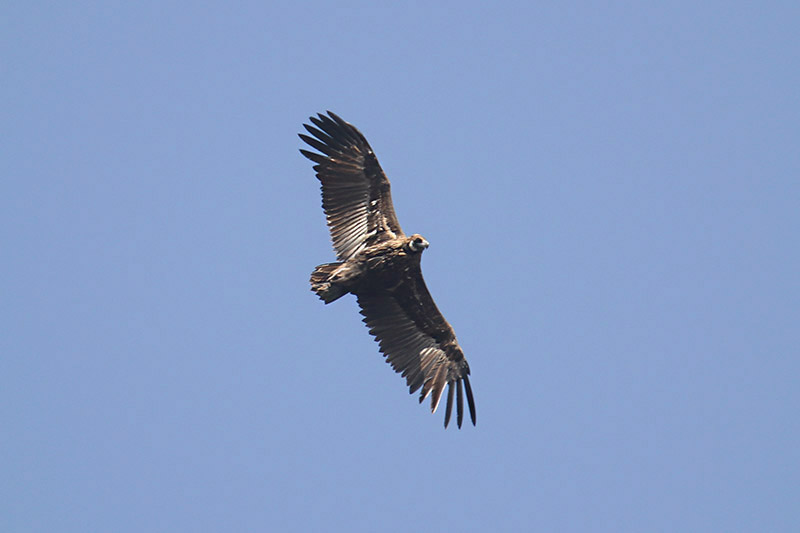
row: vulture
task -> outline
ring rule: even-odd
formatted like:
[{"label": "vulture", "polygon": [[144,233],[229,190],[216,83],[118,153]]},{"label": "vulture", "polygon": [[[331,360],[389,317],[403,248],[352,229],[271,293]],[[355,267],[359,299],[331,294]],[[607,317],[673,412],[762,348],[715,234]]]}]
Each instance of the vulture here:
[{"label": "vulture", "polygon": [[349,293],[355,295],[365,323],[388,363],[405,378],[411,394],[420,389],[419,402],[431,396],[431,413],[435,412],[447,387],[444,427],[449,425],[455,398],[457,425],[462,426],[465,394],[472,423],[476,423],[475,405],[469,379],[470,369],[453,329],[438,309],[427,288],[421,272],[421,255],[430,244],[419,234],[406,235],[399,224],[392,202],[389,182],[368,142],[360,131],[332,112],[309,118],[312,124],[303,124],[309,135],[299,134],[300,138],[316,151],[300,150],[301,154],[313,162],[316,176],[321,183],[322,203],[337,260],[317,266],[310,276],[311,289],[327,304]]}]

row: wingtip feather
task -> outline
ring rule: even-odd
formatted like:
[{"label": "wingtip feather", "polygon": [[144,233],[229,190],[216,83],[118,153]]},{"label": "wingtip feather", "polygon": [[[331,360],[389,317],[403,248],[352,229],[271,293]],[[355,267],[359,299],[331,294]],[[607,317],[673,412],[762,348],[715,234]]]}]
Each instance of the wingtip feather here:
[{"label": "wingtip feather", "polygon": [[464,375],[464,387],[465,385],[467,399],[470,412],[471,422],[472,420],[473,425],[476,425],[476,413],[473,395],[470,383],[468,377]]},{"label": "wingtip feather", "polygon": [[463,418],[463,389],[461,380],[456,380],[457,388],[457,423],[459,430],[462,426]]},{"label": "wingtip feather", "polygon": [[435,413],[441,400],[446,384],[447,368],[443,364],[438,370],[433,379],[431,406],[431,412]]},{"label": "wingtip feather", "polygon": [[452,382],[448,384],[448,391],[444,423],[444,427],[447,428],[451,417],[453,404],[454,391],[454,387]]}]

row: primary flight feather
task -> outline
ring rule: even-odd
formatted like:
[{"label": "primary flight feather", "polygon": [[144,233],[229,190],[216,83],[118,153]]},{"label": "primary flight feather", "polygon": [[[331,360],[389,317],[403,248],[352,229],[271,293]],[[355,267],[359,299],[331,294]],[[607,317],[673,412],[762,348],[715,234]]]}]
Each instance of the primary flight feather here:
[{"label": "primary flight feather", "polygon": [[317,152],[300,149],[303,155],[315,163],[314,169],[321,184],[322,204],[338,261],[319,265],[311,274],[311,289],[327,304],[350,292],[355,295],[365,322],[387,360],[405,379],[412,394],[421,388],[419,401],[431,396],[431,411],[435,412],[447,387],[447,395],[444,426],[449,424],[455,399],[457,424],[460,429],[463,419],[463,399],[466,394],[471,421],[476,424],[476,412],[469,378],[470,370],[453,330],[436,306],[425,284],[420,267],[421,254],[429,244],[420,234],[406,236],[397,220],[392,202],[389,181],[364,136],[353,126],[330,111],[309,119],[313,125],[303,125],[310,135],[300,134],[300,138]]}]

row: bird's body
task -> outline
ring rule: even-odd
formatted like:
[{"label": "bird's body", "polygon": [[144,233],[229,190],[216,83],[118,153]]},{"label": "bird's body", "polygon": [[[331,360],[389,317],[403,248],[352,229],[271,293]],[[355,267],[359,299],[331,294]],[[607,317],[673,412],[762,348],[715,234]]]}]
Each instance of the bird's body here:
[{"label": "bird's body", "polygon": [[[394,285],[400,284],[404,279],[421,272],[420,263],[421,253],[409,251],[408,246],[412,239],[400,237],[380,242],[362,250],[344,262],[329,263],[319,266],[312,275],[312,288],[325,302],[329,303],[344,294],[350,292],[354,294],[385,291],[391,292]],[[422,238],[416,234],[414,238]]]},{"label": "bird's body", "polygon": [[315,138],[300,134],[303,140],[323,154],[300,150],[304,155],[316,163],[317,178],[322,182],[323,206],[339,261],[320,265],[311,274],[311,288],[327,305],[350,292],[356,296],[365,321],[391,366],[404,376],[412,393],[421,388],[420,401],[431,394],[431,408],[435,412],[446,386],[448,390],[445,427],[449,422],[453,404],[454,388],[457,392],[457,424],[461,427],[463,415],[463,388],[466,392],[472,423],[476,421],[474,401],[468,377],[469,368],[452,328],[439,311],[426,287],[421,270],[421,255],[429,244],[420,234],[406,236],[401,229],[392,204],[389,183],[367,141],[356,128],[329,112],[328,116],[310,117],[315,126],[304,126]]}]

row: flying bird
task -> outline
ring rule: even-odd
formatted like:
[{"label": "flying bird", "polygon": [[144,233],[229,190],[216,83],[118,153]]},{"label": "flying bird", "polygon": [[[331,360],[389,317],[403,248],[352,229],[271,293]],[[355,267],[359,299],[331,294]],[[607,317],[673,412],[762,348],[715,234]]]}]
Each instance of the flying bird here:
[{"label": "flying bird", "polygon": [[337,261],[317,266],[311,275],[311,288],[327,305],[348,293],[355,294],[364,321],[389,364],[405,378],[411,394],[420,389],[419,402],[431,396],[431,413],[435,412],[447,387],[447,395],[444,426],[448,427],[456,394],[457,427],[462,427],[465,394],[473,426],[476,422],[475,405],[469,379],[470,369],[453,330],[436,306],[424,282],[420,265],[422,253],[430,244],[419,234],[407,235],[402,231],[393,207],[389,182],[368,142],[360,131],[333,113],[309,118],[313,125],[303,124],[309,135],[299,134],[300,138],[317,152],[300,149],[302,154],[316,164],[313,168],[321,184],[322,202]]}]

